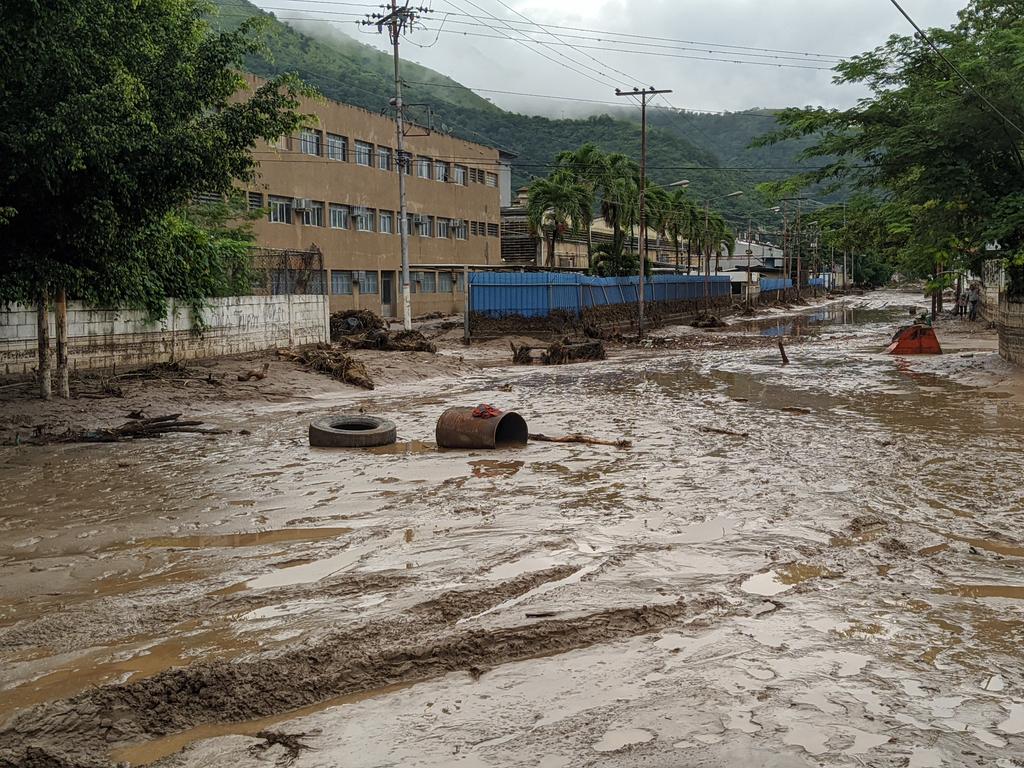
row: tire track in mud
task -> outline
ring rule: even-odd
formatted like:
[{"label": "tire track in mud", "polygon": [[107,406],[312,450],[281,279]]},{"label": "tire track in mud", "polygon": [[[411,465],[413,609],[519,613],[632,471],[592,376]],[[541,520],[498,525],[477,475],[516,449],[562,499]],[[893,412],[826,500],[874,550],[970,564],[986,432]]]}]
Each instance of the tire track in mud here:
[{"label": "tire track in mud", "polygon": [[0,768],[109,768],[109,750],[205,724],[248,720],[280,714],[333,698],[397,683],[417,681],[464,669],[475,676],[494,666],[645,634],[705,613],[727,610],[721,597],[701,595],[666,604],[610,609],[572,618],[540,620],[508,627],[457,629],[456,619],[475,615],[544,584],[571,576],[577,569],[562,565],[482,588],[450,591],[417,605],[403,619],[372,621],[280,654],[241,661],[206,661],[135,682],[100,687],[66,700],[42,704],[15,717],[0,734]]}]

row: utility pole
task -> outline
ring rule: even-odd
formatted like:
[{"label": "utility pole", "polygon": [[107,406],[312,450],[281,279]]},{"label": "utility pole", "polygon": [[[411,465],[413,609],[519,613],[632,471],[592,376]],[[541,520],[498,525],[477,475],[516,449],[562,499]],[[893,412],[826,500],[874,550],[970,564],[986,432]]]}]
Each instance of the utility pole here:
[{"label": "utility pole", "polygon": [[751,274],[751,258],[753,254],[752,247],[753,243],[752,238],[752,214],[748,214],[747,239],[748,244],[746,249],[747,263],[746,298],[746,304],[748,308],[751,306],[751,291],[752,287]]},{"label": "utility pole", "polygon": [[[375,25],[380,33],[387,27],[393,48],[395,96],[392,101],[396,117],[396,156],[395,169],[398,175],[399,197],[399,226],[401,257],[401,279],[403,328],[411,331],[412,321],[409,257],[409,238],[406,193],[406,168],[412,161],[405,151],[404,104],[402,98],[402,84],[400,72],[399,42],[402,32],[412,27],[418,14],[429,9],[419,8],[410,8],[407,0],[405,6],[399,7],[396,0],[391,0],[389,14],[373,13],[362,24]],[[464,312],[469,313],[468,301]]]},{"label": "utility pole", "polygon": [[843,206],[844,213],[843,232],[843,245],[844,249],[843,256],[843,286],[844,292],[848,290],[848,282],[847,261],[849,250],[849,241],[847,215],[847,202],[844,201]]},{"label": "utility pole", "polygon": [[802,295],[802,287],[801,283],[802,269],[802,242],[801,219],[801,212],[802,206],[799,200],[797,202],[796,225],[796,278],[797,298],[800,299]]},{"label": "utility pole", "polygon": [[641,103],[641,153],[639,187],[639,224],[641,232],[640,237],[639,281],[638,300],[638,338],[643,339],[644,313],[644,298],[645,288],[644,284],[647,248],[647,234],[645,202],[647,140],[647,125],[646,110],[648,98],[655,95],[671,93],[671,90],[658,90],[652,87],[625,91],[616,88],[616,96],[640,97]]}]

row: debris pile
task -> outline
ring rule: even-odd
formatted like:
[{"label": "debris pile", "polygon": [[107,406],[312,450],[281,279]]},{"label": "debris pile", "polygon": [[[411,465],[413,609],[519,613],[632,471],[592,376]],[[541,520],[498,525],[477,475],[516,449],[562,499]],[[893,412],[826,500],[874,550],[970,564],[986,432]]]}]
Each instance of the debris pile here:
[{"label": "debris pile", "polygon": [[333,313],[330,317],[330,336],[332,341],[337,341],[344,337],[365,333],[375,330],[384,330],[387,326],[384,320],[374,313],[368,310],[347,310]]},{"label": "debris pile", "polygon": [[525,365],[533,364],[538,362],[545,365],[559,365],[573,362],[599,360],[606,359],[606,352],[603,342],[599,340],[590,339],[583,341],[571,341],[568,338],[554,342],[547,347],[531,347],[527,345],[517,346],[510,342],[513,363]]},{"label": "debris pile", "polygon": [[712,328],[721,328],[726,326],[726,323],[716,316],[702,311],[691,323],[691,327],[707,329]]},{"label": "debris pile", "polygon": [[320,344],[296,349],[287,348],[276,351],[280,357],[303,365],[315,371],[327,374],[336,379],[367,389],[374,389],[374,384],[363,363],[354,359],[339,349],[330,345]]},{"label": "debris pile", "polygon": [[335,341],[338,347],[352,349],[369,349],[387,351],[422,352],[436,353],[436,345],[427,339],[421,332],[414,330],[402,330],[394,332],[382,329],[374,329],[362,334],[340,337]]}]

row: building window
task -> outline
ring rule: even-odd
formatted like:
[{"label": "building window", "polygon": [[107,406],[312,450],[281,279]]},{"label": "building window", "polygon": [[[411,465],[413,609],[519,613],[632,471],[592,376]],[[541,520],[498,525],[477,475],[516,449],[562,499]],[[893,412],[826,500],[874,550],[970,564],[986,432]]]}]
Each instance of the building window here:
[{"label": "building window", "polygon": [[442,271],[442,272],[437,273],[437,291],[440,293],[451,293],[453,288],[452,273],[450,272]]},{"label": "building window", "polygon": [[348,161],[348,141],[346,137],[340,135],[327,133],[327,150],[329,159],[339,161]]},{"label": "building window", "polygon": [[357,231],[370,232],[374,230],[374,224],[375,214],[372,209],[362,208],[355,208],[353,211],[353,217],[355,221]]},{"label": "building window", "polygon": [[315,226],[322,227],[324,224],[324,206],[323,202],[315,201],[309,201],[309,207],[303,210],[303,224],[310,226]]},{"label": "building window", "polygon": [[381,170],[389,171],[392,170],[392,154],[390,148],[386,147],[378,146],[376,151],[377,157],[377,167]]},{"label": "building window", "polygon": [[417,177],[425,179],[431,179],[431,170],[432,160],[429,158],[421,157],[416,159],[416,173]]},{"label": "building window", "polygon": [[364,295],[374,294],[378,293],[378,273],[374,271],[359,272],[359,281],[360,293]]},{"label": "building window", "polygon": [[292,224],[292,199],[288,198],[270,195],[269,200],[269,221],[272,223],[279,223]]},{"label": "building window", "polygon": [[434,271],[422,271],[418,273],[418,288],[421,293],[436,293],[436,276]]},{"label": "building window", "polygon": [[350,295],[353,293],[352,286],[352,275],[351,271],[345,270],[331,270],[331,293],[335,295]]},{"label": "building window", "polygon": [[486,225],[487,229],[486,231],[488,237],[499,237],[499,225],[496,223],[489,223]]},{"label": "building window", "polygon": [[454,237],[458,240],[467,240],[467,228],[465,220],[452,220],[451,225]]},{"label": "building window", "polygon": [[291,138],[289,135],[285,134],[275,139],[277,140],[273,143],[273,147],[281,151],[286,151],[290,150]]},{"label": "building window", "polygon": [[469,178],[470,182],[477,183],[481,183],[484,181],[483,176],[483,172],[475,168],[469,168]]},{"label": "building window", "polygon": [[498,184],[498,178],[496,173],[487,172],[485,177],[487,186],[496,188]]},{"label": "building window", "polygon": [[261,210],[264,206],[264,200],[263,193],[259,192],[248,192],[247,195],[248,206],[249,210]]},{"label": "building window", "polygon": [[378,232],[385,234],[392,234],[394,231],[394,220],[392,212],[385,212],[381,211],[378,215]]},{"label": "building window", "polygon": [[459,185],[466,186],[467,184],[467,168],[464,166],[456,165],[454,168],[454,182]]},{"label": "building window", "polygon": [[208,192],[198,192],[193,199],[194,204],[200,205],[223,204],[223,199],[220,194]]},{"label": "building window", "polygon": [[450,220],[443,218],[438,218],[436,222],[436,237],[447,239],[450,235]]},{"label": "building window", "polygon": [[330,227],[336,229],[349,229],[349,210],[347,206],[332,204],[330,206]]},{"label": "building window", "polygon": [[477,222],[471,221],[469,224],[470,235],[471,234],[474,236],[478,235]]},{"label": "building window", "polygon": [[441,182],[447,182],[449,179],[449,165],[447,162],[439,161],[435,161],[434,166],[434,179]]},{"label": "building window", "polygon": [[321,156],[321,151],[322,135],[321,131],[303,128],[300,133],[300,150],[302,154],[317,156]]},{"label": "building window", "polygon": [[416,234],[422,237],[433,237],[433,226],[434,220],[432,216],[422,215],[416,215],[414,218],[414,223],[416,227]]},{"label": "building window", "polygon": [[355,160],[357,164],[365,166],[372,166],[373,145],[365,142],[355,141]]}]

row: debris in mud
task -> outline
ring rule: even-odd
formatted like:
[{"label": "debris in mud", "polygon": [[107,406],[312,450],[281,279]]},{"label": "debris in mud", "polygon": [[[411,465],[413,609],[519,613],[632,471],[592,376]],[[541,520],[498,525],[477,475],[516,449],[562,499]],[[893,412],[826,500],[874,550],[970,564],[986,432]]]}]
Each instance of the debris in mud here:
[{"label": "debris in mud", "polygon": [[789,359],[787,354],[782,340],[780,339],[778,342],[778,347],[781,354],[782,361],[782,365],[785,366],[789,365]]},{"label": "debris in mud", "polygon": [[701,312],[697,316],[691,323],[691,327],[705,329],[721,328],[726,327],[726,323],[716,316],[705,312]]},{"label": "debris in mud", "polygon": [[631,441],[624,439],[610,440],[591,437],[576,433],[562,436],[549,436],[537,433],[531,433],[528,439],[540,442],[565,443],[575,443],[597,445],[604,445],[622,448],[629,448],[633,445]]},{"label": "debris in mud", "polygon": [[374,329],[363,334],[339,337],[335,343],[339,348],[356,349],[364,349],[386,351],[423,352],[436,353],[437,349],[436,345],[425,337],[419,330],[402,330],[394,332],[382,329]]},{"label": "debris in mud", "polygon": [[526,345],[518,346],[510,342],[513,363],[523,365],[538,363],[546,365],[558,365],[575,362],[585,361],[602,360],[606,359],[606,351],[602,340],[572,341],[567,338],[554,342],[547,347],[531,347]]},{"label": "debris in mud", "polygon": [[749,433],[745,432],[739,432],[727,429],[705,426],[699,426],[698,429],[703,432],[746,438],[749,437]]},{"label": "debris in mud", "polygon": [[196,420],[180,420],[182,414],[178,413],[143,419],[136,419],[114,428],[99,428],[83,431],[68,431],[58,434],[48,434],[40,432],[22,442],[37,445],[65,443],[111,443],[139,439],[158,438],[166,434],[181,433],[195,433],[209,435],[225,434],[225,431],[203,427],[204,422]]},{"label": "debris in mud", "polygon": [[884,529],[889,524],[883,519],[874,515],[860,515],[853,518],[848,525],[848,528],[854,533],[859,535],[877,530]]},{"label": "debris in mud", "polygon": [[278,745],[283,747],[285,753],[278,758],[275,764],[282,768],[292,765],[304,750],[310,750],[314,748],[301,740],[310,735],[306,733],[290,734],[280,731],[265,730],[257,733],[257,737],[264,741],[250,746],[249,751],[254,757],[259,757],[265,752]]},{"label": "debris in mud", "polygon": [[368,310],[347,310],[333,313],[330,317],[330,337],[332,342],[337,341],[343,337],[363,333],[374,330],[385,330],[387,326],[384,320],[374,313]]},{"label": "debris in mud", "polygon": [[281,357],[303,365],[315,371],[327,374],[336,379],[370,390],[374,389],[374,384],[364,364],[358,361],[331,345],[320,344],[296,349],[287,348],[279,349],[276,353]]},{"label": "debris in mud", "polygon": [[246,382],[254,379],[257,380],[262,380],[266,377],[269,367],[269,362],[264,362],[263,366],[259,369],[250,369],[237,375],[237,380],[241,382]]},{"label": "debris in mud", "polygon": [[812,409],[804,407],[788,406],[780,408],[784,412],[801,415],[808,415],[814,412]]}]

